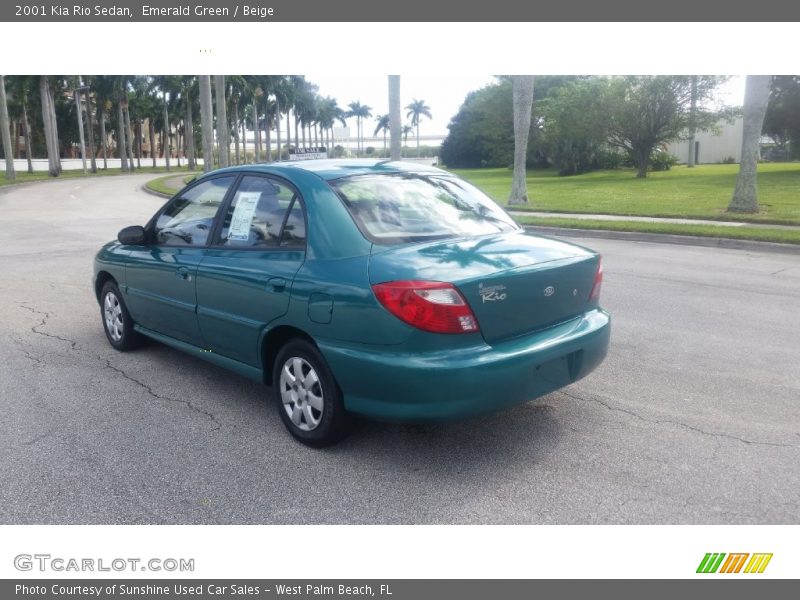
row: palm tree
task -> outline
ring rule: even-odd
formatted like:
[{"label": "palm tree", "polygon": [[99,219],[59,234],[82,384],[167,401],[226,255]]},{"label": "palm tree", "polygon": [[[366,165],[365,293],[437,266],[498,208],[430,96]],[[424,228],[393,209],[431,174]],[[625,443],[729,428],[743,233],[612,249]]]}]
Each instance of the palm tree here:
[{"label": "palm tree", "polygon": [[108,168],[107,160],[108,156],[108,138],[106,130],[106,115],[113,100],[115,78],[112,76],[95,76],[90,79],[90,85],[94,93],[97,106],[97,118],[99,126],[104,169]]},{"label": "palm tree", "polygon": [[219,163],[222,168],[227,167],[229,163],[230,142],[229,141],[229,125],[227,117],[226,102],[226,88],[224,75],[214,75],[214,85],[216,97],[217,123],[217,137],[219,149]]},{"label": "palm tree", "polygon": [[429,107],[425,104],[424,100],[420,100],[414,99],[413,102],[406,107],[407,111],[408,111],[406,117],[411,119],[411,125],[416,127],[417,149],[417,157],[420,157],[420,144],[419,127],[422,115],[430,119],[432,118]]},{"label": "palm tree", "polygon": [[742,155],[734,193],[727,211],[754,213],[758,212],[759,208],[757,196],[757,166],[760,155],[760,141],[763,124],[769,100],[772,75],[747,75],[743,113]]},{"label": "palm tree", "polygon": [[376,118],[377,125],[372,136],[375,137],[381,132],[383,133],[383,148],[385,152],[387,145],[387,133],[390,128],[390,117],[389,113],[384,115],[378,115]]},{"label": "palm tree", "polygon": [[201,75],[199,78],[199,90],[201,114],[201,124],[204,167],[204,172],[208,172],[212,170],[214,161],[213,156],[213,111],[211,91],[211,83],[209,75]]},{"label": "palm tree", "polygon": [[400,84],[400,75],[388,75],[389,101],[390,131],[390,160],[400,160],[401,156],[400,140],[401,134],[401,117]]},{"label": "palm tree", "polygon": [[197,79],[193,76],[183,76],[181,79],[181,88],[184,105],[185,114],[184,121],[184,134],[187,160],[189,169],[193,170],[197,168],[194,132],[193,100]]},{"label": "palm tree", "polygon": [[233,128],[235,151],[234,156],[237,165],[241,163],[240,156],[240,131],[239,127],[241,122],[240,110],[243,100],[246,102],[248,84],[245,78],[241,76],[228,76],[226,79],[229,92],[228,94],[231,110],[231,116]]},{"label": "palm tree", "polygon": [[4,75],[0,75],[0,130],[2,134],[2,142],[6,165],[5,178],[10,181],[15,180],[16,175],[15,170],[13,148],[11,143],[11,139],[9,126],[8,105],[6,96]]},{"label": "palm tree", "polygon": [[401,132],[402,133],[403,141],[403,146],[407,148],[407,138],[410,133],[413,132],[413,128],[409,125],[403,125]]},{"label": "palm tree", "polygon": [[357,156],[359,156],[362,148],[362,123],[363,119],[369,118],[372,116],[371,107],[361,104],[360,101],[350,102],[348,106],[350,109],[346,116],[351,117],[356,117],[357,123]]},{"label": "palm tree", "polygon": [[509,200],[509,204],[520,204],[528,202],[526,174],[527,148],[530,131],[534,84],[534,76],[512,76],[513,117],[514,135],[515,140],[514,153],[514,162],[511,194]]},{"label": "palm tree", "polygon": [[30,76],[6,76],[6,88],[15,96],[19,111],[21,111],[20,117],[25,140],[27,164],[27,173],[33,173],[32,158],[32,147],[33,143],[31,133],[31,126],[28,115],[28,106],[34,77]]},{"label": "palm tree", "polygon": [[50,177],[58,177],[61,171],[60,157],[58,140],[57,127],[54,115],[54,105],[51,86],[50,85],[49,76],[42,74],[39,78],[40,98],[43,126],[45,137],[49,169],[48,169]]}]

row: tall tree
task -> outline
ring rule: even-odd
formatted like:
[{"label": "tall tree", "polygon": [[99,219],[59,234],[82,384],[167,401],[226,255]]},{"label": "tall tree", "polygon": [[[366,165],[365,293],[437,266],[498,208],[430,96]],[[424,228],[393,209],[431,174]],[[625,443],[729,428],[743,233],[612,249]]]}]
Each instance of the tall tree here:
[{"label": "tall tree", "polygon": [[181,78],[182,94],[185,106],[185,115],[184,119],[185,129],[184,133],[186,141],[185,143],[188,166],[191,171],[197,168],[196,158],[193,107],[193,92],[196,81],[195,76],[185,76]]},{"label": "tall tree", "polygon": [[788,160],[800,158],[800,75],[775,75],[772,80],[770,99],[765,118],[763,128],[764,135],[770,136],[782,152],[782,159]]},{"label": "tall tree", "polygon": [[407,111],[406,117],[411,119],[410,124],[416,128],[417,153],[417,157],[420,157],[420,122],[422,117],[432,118],[430,108],[426,105],[424,100],[417,100],[416,98],[406,107]]},{"label": "tall tree", "polygon": [[512,90],[514,137],[514,161],[511,193],[509,199],[509,204],[522,204],[528,202],[526,162],[527,162],[527,149],[530,132],[534,87],[534,77],[529,75],[512,76]]},{"label": "tall tree", "polygon": [[347,116],[356,118],[357,130],[357,157],[361,154],[363,144],[362,139],[363,141],[362,124],[363,120],[372,116],[371,107],[364,105],[359,101],[355,101],[350,103],[348,106],[350,110],[348,111]]},{"label": "tall tree", "polygon": [[388,75],[389,101],[390,133],[390,159],[396,161],[401,159],[401,109],[400,86],[400,75]]},{"label": "tall tree", "polygon": [[697,159],[696,154],[696,127],[697,105],[697,91],[698,75],[691,76],[690,93],[689,137],[688,139],[689,147],[689,151],[687,163],[687,168],[694,168]]},{"label": "tall tree", "polygon": [[760,155],[760,141],[765,116],[770,95],[770,87],[772,76],[766,75],[748,75],[746,81],[743,115],[742,156],[734,193],[727,211],[734,212],[756,213],[759,209],[757,194],[757,166]]},{"label": "tall tree", "polygon": [[5,76],[0,75],[0,130],[2,134],[2,142],[6,165],[5,174],[6,179],[12,181],[16,178],[13,149],[11,141],[8,108],[5,86]]},{"label": "tall tree", "polygon": [[48,78],[45,74],[39,77],[40,99],[43,126],[45,137],[48,162],[48,172],[51,177],[57,177],[60,173],[59,164],[57,132],[53,130],[54,123],[51,114],[51,97]]},{"label": "tall tree", "polygon": [[219,147],[219,163],[222,168],[227,167],[229,163],[230,144],[229,137],[229,126],[226,107],[227,102],[226,95],[225,75],[214,75],[214,83],[216,99],[217,119],[217,136]]},{"label": "tall tree", "polygon": [[384,115],[377,115],[376,120],[377,124],[373,134],[373,136],[377,136],[381,131],[383,134],[383,149],[386,150],[387,146],[387,133],[390,127],[390,117],[389,113]]},{"label": "tall tree", "polygon": [[199,78],[199,90],[201,114],[201,126],[204,164],[204,172],[212,171],[214,162],[213,153],[213,148],[214,142],[213,135],[213,111],[211,91],[211,83],[209,75],[201,75]]},{"label": "tall tree", "polygon": [[701,104],[710,98],[713,91],[725,78],[714,76],[696,76],[696,108],[694,118],[690,120],[692,91],[691,76],[630,76],[612,80],[606,106],[609,124],[609,140],[611,144],[627,152],[637,170],[637,178],[645,178],[652,155],[656,149],[685,135],[691,124],[694,129],[701,131],[711,129],[723,118],[731,117],[730,111],[701,109]]}]

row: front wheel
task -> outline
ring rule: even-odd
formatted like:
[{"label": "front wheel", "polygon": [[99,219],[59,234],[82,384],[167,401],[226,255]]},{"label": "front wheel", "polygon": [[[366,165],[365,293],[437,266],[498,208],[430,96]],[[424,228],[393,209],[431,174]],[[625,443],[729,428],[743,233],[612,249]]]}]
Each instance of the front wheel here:
[{"label": "front wheel", "polygon": [[273,383],[278,411],[287,429],[298,441],[313,447],[323,447],[337,442],[349,432],[352,420],[350,415],[345,411],[341,393],[332,374],[323,357],[314,345],[302,339],[296,339],[289,342],[281,349],[276,358],[273,375]]},{"label": "front wheel", "polygon": [[125,305],[118,287],[115,282],[109,281],[104,284],[100,294],[101,308],[101,317],[105,333],[110,344],[116,349],[122,351],[130,350],[140,345],[141,337],[133,328],[133,322]]}]

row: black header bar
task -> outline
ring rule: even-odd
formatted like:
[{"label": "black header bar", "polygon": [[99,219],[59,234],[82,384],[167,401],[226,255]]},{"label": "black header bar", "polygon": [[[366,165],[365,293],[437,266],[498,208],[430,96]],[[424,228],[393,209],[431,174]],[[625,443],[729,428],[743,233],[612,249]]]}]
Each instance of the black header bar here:
[{"label": "black header bar", "polygon": [[775,22],[800,21],[800,3],[783,0],[764,0],[748,3],[721,3],[717,0],[674,0],[658,3],[635,0],[564,0],[558,2],[537,2],[529,0],[492,0],[460,2],[451,0],[262,0],[247,2],[218,0],[194,1],[168,0],[100,0],[51,2],[14,0],[0,4],[0,22],[325,22]]}]

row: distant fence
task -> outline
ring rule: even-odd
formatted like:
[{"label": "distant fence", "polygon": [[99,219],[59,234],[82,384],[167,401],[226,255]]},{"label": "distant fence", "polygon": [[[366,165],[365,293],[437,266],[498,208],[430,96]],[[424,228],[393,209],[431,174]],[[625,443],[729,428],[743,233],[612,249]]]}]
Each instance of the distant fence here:
[{"label": "distant fence", "polygon": [[[79,170],[83,168],[83,164],[80,158],[75,159],[71,158],[65,159],[61,158],[62,170]],[[48,171],[49,167],[47,159],[32,159],[32,164],[34,171]],[[15,159],[14,162],[16,172],[27,172],[27,159]],[[107,163],[109,169],[121,169],[121,162],[119,158],[108,158]],[[152,158],[142,158],[141,163],[142,167],[152,167]],[[166,166],[165,159],[161,158],[156,158],[156,165],[162,167]],[[97,158],[96,163],[98,169],[103,169],[103,158]],[[5,161],[0,159],[0,172],[5,172]],[[169,166],[173,167],[177,165],[177,159],[171,157]],[[184,166],[188,163],[185,158],[181,158],[181,165]],[[90,160],[87,158],[87,170],[89,170],[91,165]],[[203,165],[202,159],[198,159],[198,164]],[[134,166],[136,166],[136,158],[133,158]]]}]

